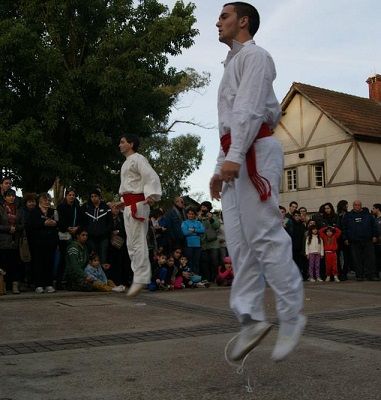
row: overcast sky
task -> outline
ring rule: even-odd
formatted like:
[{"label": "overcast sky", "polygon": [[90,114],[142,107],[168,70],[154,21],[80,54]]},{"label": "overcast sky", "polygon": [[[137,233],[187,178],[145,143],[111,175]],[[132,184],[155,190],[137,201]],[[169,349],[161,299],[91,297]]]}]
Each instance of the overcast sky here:
[{"label": "overcast sky", "polygon": [[[255,39],[256,43],[270,52],[277,66],[277,78],[273,85],[279,102],[285,97],[293,82],[299,82],[363,97],[368,97],[368,86],[365,81],[372,74],[377,73],[381,74],[381,47],[379,43],[381,36],[381,0],[258,0],[250,2],[260,11],[261,25]],[[213,128],[208,130],[184,125],[176,128],[177,133],[191,133],[198,134],[205,149],[204,160],[199,170],[192,174],[188,181],[191,187],[190,194],[204,191],[206,200],[208,196],[208,183],[214,169],[214,163],[219,149],[216,102],[218,86],[223,72],[222,62],[225,58],[229,47],[218,42],[218,32],[215,24],[225,1],[207,0],[195,0],[197,22],[195,26],[199,31],[193,47],[171,61],[171,65],[181,69],[188,67],[195,68],[198,72],[207,71],[211,74],[211,83],[202,94],[192,93],[185,95],[181,100],[180,107],[172,113],[172,119],[191,120]],[[172,8],[176,0],[162,0],[161,2]]]}]

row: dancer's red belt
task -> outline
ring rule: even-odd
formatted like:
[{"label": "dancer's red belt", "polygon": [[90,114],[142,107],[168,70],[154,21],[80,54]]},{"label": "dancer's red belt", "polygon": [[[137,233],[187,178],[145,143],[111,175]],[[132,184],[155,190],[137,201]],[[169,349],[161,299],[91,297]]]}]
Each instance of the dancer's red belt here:
[{"label": "dancer's red belt", "polygon": [[[260,196],[260,200],[263,201],[267,200],[267,198],[271,196],[271,185],[268,179],[258,174],[257,169],[256,163],[255,146],[255,142],[259,139],[266,137],[272,136],[271,130],[268,124],[263,123],[256,138],[246,154],[246,162],[248,174],[249,177]],[[231,143],[231,133],[229,132],[220,138],[222,148],[226,156],[229,150]]]},{"label": "dancer's red belt", "polygon": [[124,194],[122,195],[124,202],[125,206],[131,206],[131,214],[133,218],[138,220],[142,222],[144,222],[145,219],[136,215],[137,211],[137,208],[136,203],[145,200],[145,197],[143,193],[139,194]]}]

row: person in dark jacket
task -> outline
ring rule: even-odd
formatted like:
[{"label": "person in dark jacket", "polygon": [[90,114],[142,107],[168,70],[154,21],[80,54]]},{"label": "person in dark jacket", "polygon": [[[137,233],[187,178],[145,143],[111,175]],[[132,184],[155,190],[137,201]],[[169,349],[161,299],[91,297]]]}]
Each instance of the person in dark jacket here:
[{"label": "person in dark jacket", "polygon": [[184,200],[180,197],[176,197],[174,201],[174,205],[168,212],[165,217],[166,218],[167,234],[168,232],[169,250],[172,252],[175,248],[180,248],[184,249],[186,245],[186,240],[181,228],[182,224],[186,218],[184,207],[185,207]]},{"label": "person in dark jacket", "polygon": [[293,259],[299,268],[299,269],[304,281],[306,281],[308,277],[307,263],[307,259],[304,255],[304,251],[303,247],[306,229],[305,225],[301,220],[301,215],[299,210],[295,210],[294,213],[292,223],[292,247]]},{"label": "person in dark jacket", "polygon": [[7,189],[3,194],[3,201],[0,207],[0,268],[6,271],[5,279],[7,288],[10,289],[11,285],[13,294],[19,294],[19,283],[21,275],[21,262],[19,254],[19,247],[20,237],[24,227],[24,221],[22,209],[16,205],[16,192],[12,189]]},{"label": "person in dark jacket", "polygon": [[51,206],[51,197],[47,192],[39,194],[38,207],[32,209],[26,221],[25,227],[30,241],[30,248],[32,259],[36,289],[36,293],[51,293],[55,292],[53,285],[54,266],[57,247],[59,242],[58,235],[58,223],[55,219],[54,210]]},{"label": "person in dark jacket", "polygon": [[101,264],[107,264],[107,259],[108,247],[110,235],[113,230],[113,220],[110,208],[104,201],[101,201],[100,193],[98,189],[93,189],[90,194],[90,200],[81,207],[81,224],[88,232],[89,236],[87,241],[87,245],[90,254],[93,250],[99,255]]},{"label": "person in dark jacket", "polygon": [[64,199],[57,207],[59,218],[58,224],[59,230],[58,234],[59,236],[59,245],[60,257],[57,270],[56,285],[56,289],[60,290],[64,288],[65,274],[66,264],[65,260],[67,247],[71,240],[75,238],[75,234],[79,226],[80,214],[81,211],[79,202],[76,197],[77,197],[76,191],[71,188],[66,189]]},{"label": "person in dark jacket", "polygon": [[351,247],[350,248],[357,281],[362,281],[366,275],[369,280],[379,280],[375,268],[375,257],[373,244],[377,242],[378,232],[375,220],[370,213],[362,208],[362,203],[357,200],[353,202],[353,210],[346,214],[342,222],[342,233],[344,244]]}]

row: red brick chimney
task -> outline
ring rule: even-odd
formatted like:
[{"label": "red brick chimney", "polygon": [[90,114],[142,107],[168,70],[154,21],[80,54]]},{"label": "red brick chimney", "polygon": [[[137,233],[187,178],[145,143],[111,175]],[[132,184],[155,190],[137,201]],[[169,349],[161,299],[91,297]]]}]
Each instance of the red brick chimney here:
[{"label": "red brick chimney", "polygon": [[376,101],[381,102],[381,75],[377,74],[370,76],[366,81],[367,84],[368,82],[369,90],[369,98],[372,100]]}]

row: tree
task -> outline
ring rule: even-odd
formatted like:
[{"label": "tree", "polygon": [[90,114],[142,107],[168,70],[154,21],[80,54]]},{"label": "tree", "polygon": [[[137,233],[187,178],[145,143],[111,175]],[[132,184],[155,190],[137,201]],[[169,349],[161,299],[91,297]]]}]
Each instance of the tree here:
[{"label": "tree", "polygon": [[121,132],[133,132],[145,137],[166,130],[170,111],[184,91],[201,88],[209,82],[208,74],[201,75],[191,69],[180,71],[168,66],[168,56],[179,56],[183,50],[190,47],[198,31],[192,27],[195,22],[194,5],[178,1],[171,11],[156,0],[140,0],[136,6],[134,0],[2,0],[0,8],[0,132],[0,165],[13,173],[15,184],[26,191],[40,191],[50,189],[57,176],[64,185],[73,185],[86,191],[96,183],[108,189],[115,181],[115,171],[119,169],[121,159],[118,150],[118,140]]},{"label": "tree", "polygon": [[167,135],[161,134],[155,134],[152,138],[144,140],[141,145],[142,154],[147,158],[160,177],[163,191],[162,200],[159,204],[167,209],[172,203],[173,199],[177,196],[188,193],[189,188],[185,183],[185,178],[188,176],[200,166],[203,157],[204,147],[200,145],[200,137],[196,135],[188,134],[169,139]]}]

